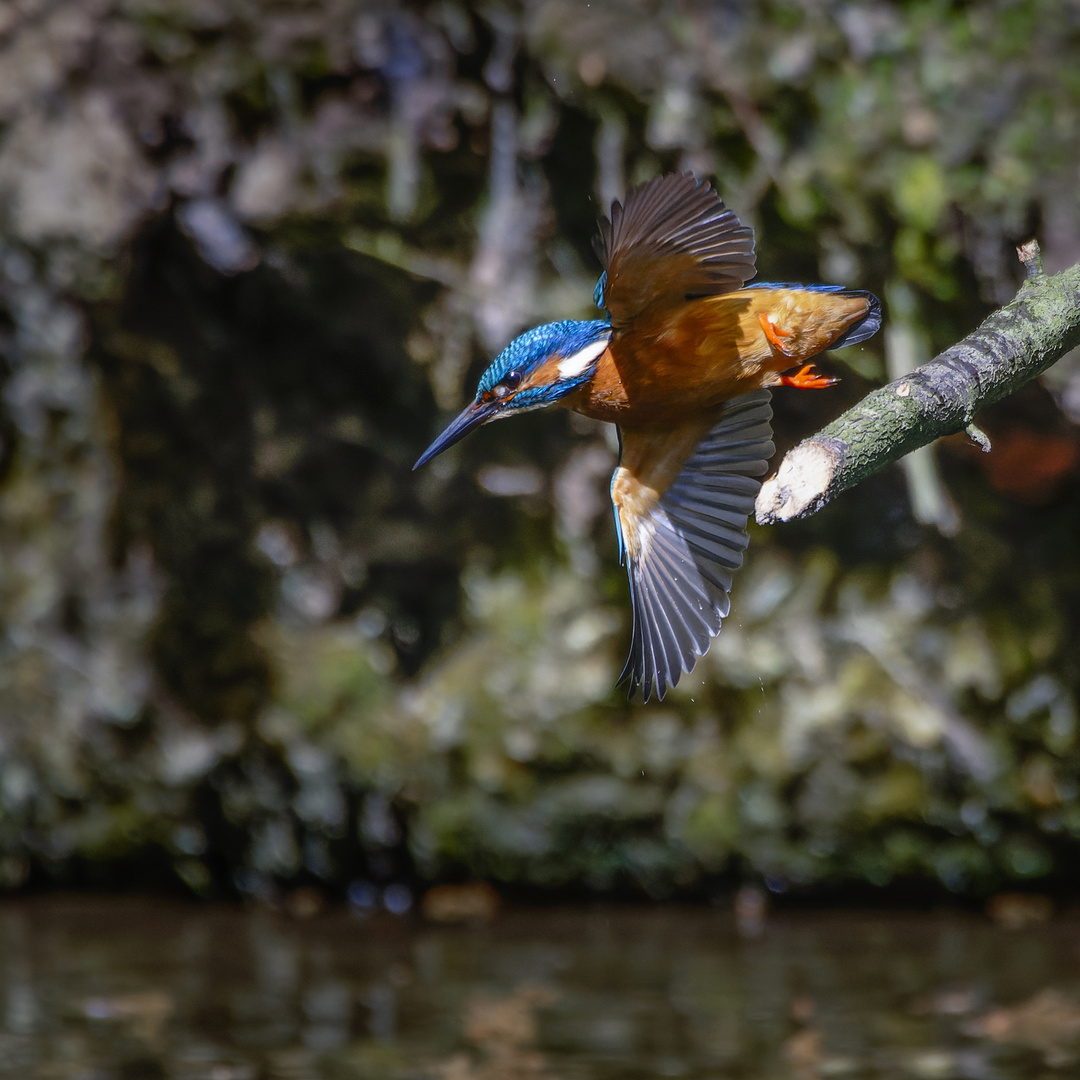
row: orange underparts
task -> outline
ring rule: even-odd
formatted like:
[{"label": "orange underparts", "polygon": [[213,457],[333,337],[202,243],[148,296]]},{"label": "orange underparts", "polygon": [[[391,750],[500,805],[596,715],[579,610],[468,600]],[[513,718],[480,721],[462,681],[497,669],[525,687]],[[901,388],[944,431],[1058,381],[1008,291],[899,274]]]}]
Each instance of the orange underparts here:
[{"label": "orange underparts", "polygon": [[[801,389],[817,389],[829,387],[839,382],[838,378],[826,376],[819,372],[813,363],[804,365],[792,375],[782,374],[780,378],[780,384]],[[783,329],[772,322],[768,315],[763,312],[759,314],[759,321],[766,338],[771,346],[783,355],[788,356],[792,355],[783,340],[791,336],[791,331]]]},{"label": "orange underparts", "polygon": [[836,384],[841,380],[837,378],[824,375],[812,363],[803,365],[795,374],[782,374],[779,381],[783,385],[803,389],[822,389]]}]

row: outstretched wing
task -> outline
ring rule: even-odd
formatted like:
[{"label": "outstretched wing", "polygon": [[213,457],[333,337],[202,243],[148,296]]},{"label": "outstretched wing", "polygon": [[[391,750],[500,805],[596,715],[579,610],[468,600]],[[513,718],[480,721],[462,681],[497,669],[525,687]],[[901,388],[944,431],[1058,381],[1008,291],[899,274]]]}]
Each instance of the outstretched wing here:
[{"label": "outstretched wing", "polygon": [[616,328],[626,327],[648,307],[675,305],[690,297],[713,295],[738,289],[755,274],[754,231],[741,223],[710,185],[689,175],[668,174],[629,191],[624,204],[613,202],[610,220],[601,218],[595,245],[606,273],[596,289]]},{"label": "outstretched wing", "polygon": [[759,390],[727,402],[718,421],[704,433],[689,426],[663,435],[623,431],[623,455],[611,484],[622,557],[628,566],[633,614],[632,640],[628,659],[620,680],[628,682],[631,695],[640,684],[646,702],[655,688],[659,700],[704,655],[728,613],[732,572],[740,566],[748,538],[746,524],[772,453],[770,391]]}]

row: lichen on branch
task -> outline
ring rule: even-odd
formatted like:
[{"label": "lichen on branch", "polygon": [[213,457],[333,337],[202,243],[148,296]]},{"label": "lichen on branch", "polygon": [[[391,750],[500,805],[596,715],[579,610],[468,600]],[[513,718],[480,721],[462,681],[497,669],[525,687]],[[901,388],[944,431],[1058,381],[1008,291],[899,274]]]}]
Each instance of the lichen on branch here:
[{"label": "lichen on branch", "polygon": [[914,371],[874,391],[818,433],[795,447],[783,458],[776,474],[764,483],[755,504],[758,524],[773,524],[807,516],[823,508],[833,497],[895,460],[936,439],[969,428],[986,451],[990,446],[973,426],[975,414],[1034,379],[1080,342],[1080,263],[1051,277],[1043,273],[1037,246],[1032,241],[1018,250],[1029,276],[1013,300],[990,315],[975,331]]}]

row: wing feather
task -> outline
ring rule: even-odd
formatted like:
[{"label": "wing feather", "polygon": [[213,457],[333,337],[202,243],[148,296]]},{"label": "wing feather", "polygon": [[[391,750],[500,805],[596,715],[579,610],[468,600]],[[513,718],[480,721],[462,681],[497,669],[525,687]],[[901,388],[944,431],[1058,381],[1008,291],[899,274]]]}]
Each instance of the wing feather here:
[{"label": "wing feather", "polygon": [[674,532],[662,528],[656,533],[645,558],[649,564],[648,572],[638,575],[635,592],[641,599],[640,623],[642,631],[643,690],[653,682],[661,700],[669,687],[677,682],[683,667],[683,656],[702,654],[711,638],[716,606],[696,572],[693,560]]},{"label": "wing feather", "polygon": [[739,289],[755,272],[754,231],[741,223],[710,185],[689,175],[668,174],[629,191],[624,204],[613,202],[610,219],[600,219],[596,248],[605,272],[597,291],[616,328],[625,328],[648,307],[665,307],[684,302],[686,298],[714,295]]},{"label": "wing feather", "polygon": [[[748,540],[746,524],[772,452],[770,393],[762,389],[728,402],[716,423],[698,442],[666,489],[638,465],[639,476],[631,475],[621,463],[611,484],[622,549],[627,564],[633,613],[630,653],[620,681],[629,683],[631,694],[639,686],[646,701],[654,690],[660,700],[707,650],[729,612],[732,572],[740,566]],[[633,454],[638,434],[622,431],[625,456],[637,461]]]}]

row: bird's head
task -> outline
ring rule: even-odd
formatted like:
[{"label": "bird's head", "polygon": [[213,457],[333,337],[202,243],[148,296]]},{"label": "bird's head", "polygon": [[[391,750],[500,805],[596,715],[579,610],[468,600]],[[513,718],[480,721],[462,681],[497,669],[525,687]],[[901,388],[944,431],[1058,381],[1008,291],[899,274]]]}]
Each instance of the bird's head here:
[{"label": "bird's head", "polygon": [[476,397],[424,452],[413,467],[418,468],[476,428],[493,420],[553,404],[588,381],[593,375],[598,360],[607,347],[611,334],[610,324],[604,320],[566,321],[543,325],[516,337],[481,375]]}]

